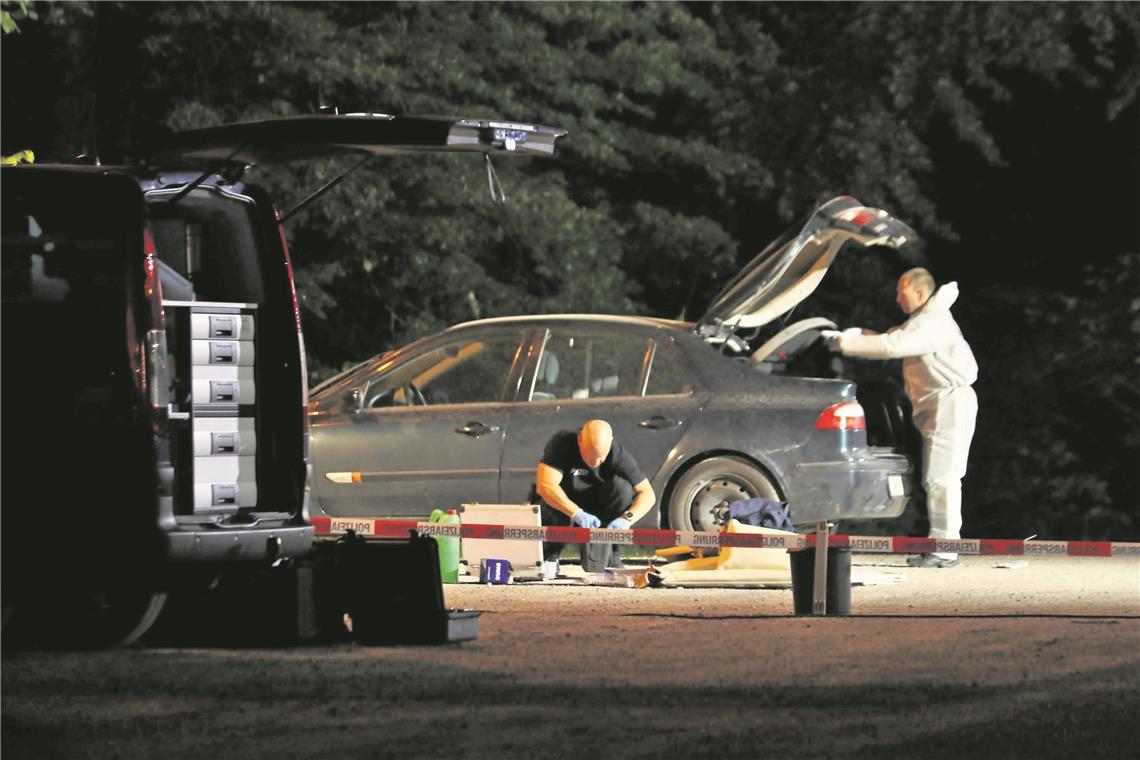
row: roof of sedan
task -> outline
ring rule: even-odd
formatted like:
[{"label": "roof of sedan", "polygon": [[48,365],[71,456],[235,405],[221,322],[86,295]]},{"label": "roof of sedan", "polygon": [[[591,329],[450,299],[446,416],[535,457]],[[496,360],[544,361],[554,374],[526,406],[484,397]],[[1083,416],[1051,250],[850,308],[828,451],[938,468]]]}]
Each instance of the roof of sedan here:
[{"label": "roof of sedan", "polygon": [[466,322],[452,326],[449,330],[499,324],[539,324],[551,322],[590,322],[598,324],[623,325],[652,325],[684,330],[692,329],[695,323],[654,317],[638,316],[593,314],[546,314],[542,315],[525,315],[491,318]]}]

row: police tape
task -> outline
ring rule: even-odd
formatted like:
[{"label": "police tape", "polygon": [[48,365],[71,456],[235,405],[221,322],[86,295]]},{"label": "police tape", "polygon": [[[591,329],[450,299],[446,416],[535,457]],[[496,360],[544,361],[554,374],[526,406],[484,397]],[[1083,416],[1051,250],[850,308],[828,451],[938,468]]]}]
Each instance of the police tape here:
[{"label": "police tape", "polygon": [[[312,522],[318,535],[342,535],[352,532],[363,537],[407,537],[412,531],[422,536],[499,540],[544,541],[568,544],[608,543],[654,547],[687,546],[698,548],[742,547],[798,550],[816,547],[816,536],[811,534],[685,531],[658,529],[587,529],[578,527],[439,523],[362,518],[314,517]],[[1140,543],[1128,542],[1061,541],[1025,539],[949,539],[840,535],[828,535],[828,547],[848,548],[861,553],[907,554],[940,552],[970,555],[1114,557],[1140,557]]]}]

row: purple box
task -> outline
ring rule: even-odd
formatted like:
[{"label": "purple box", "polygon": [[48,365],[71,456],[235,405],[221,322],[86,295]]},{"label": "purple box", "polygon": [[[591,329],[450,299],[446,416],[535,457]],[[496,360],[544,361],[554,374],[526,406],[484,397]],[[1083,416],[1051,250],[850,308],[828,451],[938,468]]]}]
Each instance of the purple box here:
[{"label": "purple box", "polygon": [[480,576],[480,582],[491,584],[506,584],[510,583],[510,578],[511,564],[509,560],[484,558],[481,563]]}]

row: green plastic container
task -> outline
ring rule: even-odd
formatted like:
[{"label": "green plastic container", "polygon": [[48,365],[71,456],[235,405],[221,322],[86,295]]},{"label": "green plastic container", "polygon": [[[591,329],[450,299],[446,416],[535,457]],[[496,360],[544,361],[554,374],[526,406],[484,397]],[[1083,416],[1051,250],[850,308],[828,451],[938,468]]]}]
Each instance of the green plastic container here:
[{"label": "green plastic container", "polygon": [[[436,536],[442,583],[458,583],[458,572],[460,556],[460,541],[459,537]],[[459,514],[454,509],[445,511],[436,508],[430,515],[429,522],[445,524],[460,524]]]}]

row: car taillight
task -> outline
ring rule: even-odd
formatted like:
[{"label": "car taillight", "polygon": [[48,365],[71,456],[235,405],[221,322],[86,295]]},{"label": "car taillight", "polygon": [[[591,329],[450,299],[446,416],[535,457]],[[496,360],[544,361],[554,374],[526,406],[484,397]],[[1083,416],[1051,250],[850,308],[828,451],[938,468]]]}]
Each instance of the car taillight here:
[{"label": "car taillight", "polygon": [[815,426],[817,430],[866,430],[866,423],[864,409],[858,402],[848,401],[835,404],[824,410],[820,415]]}]

